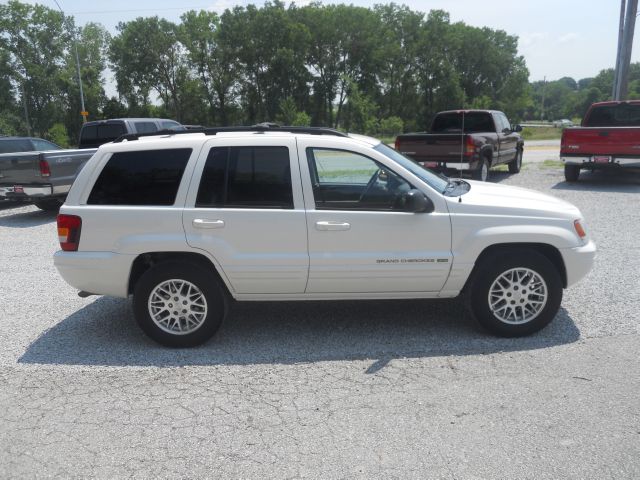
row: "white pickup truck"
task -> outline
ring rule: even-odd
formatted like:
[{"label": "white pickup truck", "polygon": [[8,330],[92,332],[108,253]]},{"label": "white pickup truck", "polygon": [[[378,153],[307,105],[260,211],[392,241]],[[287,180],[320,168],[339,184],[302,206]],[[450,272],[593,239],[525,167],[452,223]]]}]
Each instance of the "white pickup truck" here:
[{"label": "white pickup truck", "polygon": [[55,253],[54,262],[63,278],[83,295],[96,294],[126,297],[132,294],[135,319],[149,336],[166,346],[183,347],[198,345],[213,336],[225,316],[229,301],[448,298],[464,293],[474,317],[494,335],[523,336],[540,330],[555,318],[564,290],[590,272],[596,249],[588,235],[581,212],[571,204],[534,191],[474,181],[451,180],[427,170],[377,140],[328,129],[260,126],[210,129],[198,133],[182,132],[159,136],[132,135],[101,147],[77,177],[58,216],[58,233],[62,250]]}]

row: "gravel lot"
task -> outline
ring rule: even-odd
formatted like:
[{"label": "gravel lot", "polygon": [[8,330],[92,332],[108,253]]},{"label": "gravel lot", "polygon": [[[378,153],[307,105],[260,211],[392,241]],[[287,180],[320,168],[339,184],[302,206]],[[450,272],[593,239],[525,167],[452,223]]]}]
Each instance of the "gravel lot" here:
[{"label": "gravel lot", "polygon": [[533,337],[513,340],[490,338],[475,326],[458,301],[417,301],[237,304],[216,339],[201,348],[179,351],[163,349],[147,340],[135,326],[129,301],[99,297],[81,298],[59,278],[50,258],[58,247],[54,216],[31,207],[0,204],[0,323],[0,478],[66,477],[357,478],[640,478],[640,175],[582,174],[580,184],[567,185],[559,168],[526,162],[526,167],[520,175],[494,173],[494,181],[541,190],[570,201],[581,209],[599,248],[594,270],[583,282],[566,291],[562,309],[552,325]]}]

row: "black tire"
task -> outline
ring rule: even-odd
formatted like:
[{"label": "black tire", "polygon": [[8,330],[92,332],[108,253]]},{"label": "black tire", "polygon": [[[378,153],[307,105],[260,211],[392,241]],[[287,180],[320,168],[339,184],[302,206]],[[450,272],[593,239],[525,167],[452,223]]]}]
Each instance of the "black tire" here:
[{"label": "black tire", "polygon": [[477,169],[472,172],[472,179],[485,182],[488,181],[489,175],[490,162],[487,158],[483,156],[479,161]]},{"label": "black tire", "polygon": [[[135,286],[134,290],[133,307],[136,320],[141,329],[151,338],[162,345],[175,348],[194,347],[207,341],[216,333],[225,317],[228,307],[227,295],[215,273],[194,263],[181,263],[174,261],[168,261],[153,266],[142,275]],[[206,315],[198,316],[185,315],[175,322],[174,329],[175,333],[171,333],[168,326],[162,327],[152,318],[149,305],[151,295],[159,293],[158,287],[169,280],[176,280],[183,283],[186,287],[181,291],[176,291],[177,298],[194,298],[186,293],[187,282],[198,290],[202,297],[197,297],[200,302],[203,296]],[[187,316],[194,322],[199,323],[188,333],[179,333],[175,328],[185,326],[188,330]],[[176,313],[181,316],[189,308],[193,312],[197,309],[204,310],[200,307],[191,305],[166,314]],[[167,307],[176,308],[178,304],[167,303],[158,315],[164,311]],[[172,298],[167,298],[163,300],[171,303]]]},{"label": "black tire", "polygon": [[516,153],[516,157],[510,162],[508,164],[508,169],[509,173],[514,174],[515,174],[519,173],[521,169],[522,163],[523,150],[522,149],[518,149]]},{"label": "black tire", "polygon": [[580,166],[574,165],[569,165],[565,164],[564,168],[564,172],[565,180],[568,182],[577,182],[579,177],[580,171]]},{"label": "black tire", "polygon": [[[473,315],[484,328],[494,335],[505,337],[517,337],[529,335],[542,329],[551,322],[559,310],[563,293],[563,287],[559,272],[547,257],[533,250],[510,248],[494,252],[484,257],[474,273],[469,292],[469,304]],[[537,308],[535,304],[541,297],[529,289],[535,276],[531,275],[522,277],[521,283],[515,282],[515,292],[513,286],[509,287],[497,283],[498,278],[511,275],[515,268],[520,273],[532,272],[546,284],[546,288],[538,282],[538,292],[543,291],[546,295],[546,303],[537,311],[526,312],[519,302]],[[510,309],[514,319],[499,318],[504,309]],[[490,289],[494,286],[506,293],[490,296]],[[492,299],[498,308],[492,309],[490,303]],[[506,300],[499,300],[502,296]],[[517,320],[516,316],[523,317]]]},{"label": "black tire", "polygon": [[64,202],[62,199],[56,198],[48,198],[46,199],[38,200],[34,201],[34,205],[40,209],[44,211],[53,212],[58,211]]}]

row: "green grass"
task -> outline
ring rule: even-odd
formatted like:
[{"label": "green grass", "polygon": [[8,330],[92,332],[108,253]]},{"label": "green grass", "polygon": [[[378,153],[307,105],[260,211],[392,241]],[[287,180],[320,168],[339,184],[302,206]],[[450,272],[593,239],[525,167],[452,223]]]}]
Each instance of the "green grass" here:
[{"label": "green grass", "polygon": [[553,159],[548,159],[543,161],[542,166],[544,168],[555,168],[562,167],[565,165],[561,161]]},{"label": "green grass", "polygon": [[526,140],[543,140],[560,139],[562,134],[562,128],[551,127],[524,127],[521,136]]}]

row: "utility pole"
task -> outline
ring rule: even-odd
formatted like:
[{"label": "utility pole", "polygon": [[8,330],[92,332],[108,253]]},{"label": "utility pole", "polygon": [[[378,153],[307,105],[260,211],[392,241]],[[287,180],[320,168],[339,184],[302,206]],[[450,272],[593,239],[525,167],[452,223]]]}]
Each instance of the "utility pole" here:
[{"label": "utility pole", "polygon": [[638,0],[629,0],[626,6],[626,13],[623,30],[622,43],[619,47],[620,52],[619,57],[620,60],[617,66],[617,73],[615,76],[615,88],[613,100],[622,100],[626,99],[628,91],[628,77],[635,26],[636,15],[637,15]]},{"label": "utility pole", "polygon": [[31,138],[32,134],[28,112],[26,96],[24,85],[22,82],[21,86],[22,92],[22,97],[24,112],[28,136]]},{"label": "utility pole", "polygon": [[542,91],[541,106],[541,121],[544,121],[544,106],[545,92],[546,80],[546,76],[544,76],[543,79]]},{"label": "utility pole", "polygon": [[620,17],[619,24],[618,41],[616,57],[616,61],[614,73],[614,78],[612,88],[612,99],[616,100],[616,95],[618,82],[620,65],[621,59],[621,50],[623,41],[625,18],[625,0],[621,0]]},{"label": "utility pole", "polygon": [[[77,37],[76,32],[74,27],[73,32],[73,39],[75,52],[76,68],[77,74],[80,93],[81,112],[80,113],[83,119],[83,123],[86,123],[87,119],[88,112],[86,112],[85,107],[83,89],[79,60],[77,44]],[[62,14],[64,20],[65,14],[57,0],[54,0],[59,9]]]}]

